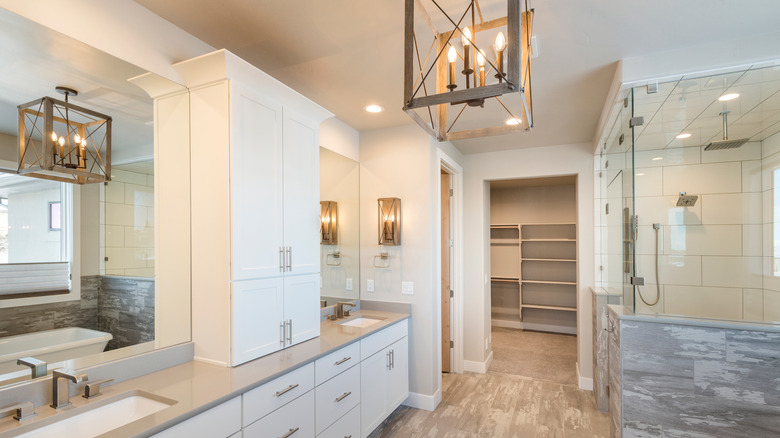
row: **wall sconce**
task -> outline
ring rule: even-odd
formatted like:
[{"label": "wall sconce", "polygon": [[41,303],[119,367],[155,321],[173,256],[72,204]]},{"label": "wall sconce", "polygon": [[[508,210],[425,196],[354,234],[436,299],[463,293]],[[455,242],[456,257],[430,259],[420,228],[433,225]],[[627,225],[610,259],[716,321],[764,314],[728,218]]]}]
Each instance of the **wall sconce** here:
[{"label": "wall sconce", "polygon": [[321,238],[321,244],[328,245],[333,245],[338,243],[337,208],[337,202],[333,201],[320,201],[321,209],[320,217],[321,221],[321,226],[320,230]]},{"label": "wall sconce", "polygon": [[401,245],[401,200],[398,198],[378,198],[379,226],[378,232],[379,236],[379,245]]}]

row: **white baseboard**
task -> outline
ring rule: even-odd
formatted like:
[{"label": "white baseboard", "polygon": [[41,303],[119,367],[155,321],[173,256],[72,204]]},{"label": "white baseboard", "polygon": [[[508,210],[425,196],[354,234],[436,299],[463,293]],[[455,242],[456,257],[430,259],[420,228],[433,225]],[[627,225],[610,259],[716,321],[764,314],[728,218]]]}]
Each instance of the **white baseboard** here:
[{"label": "white baseboard", "polygon": [[594,386],[594,382],[592,378],[583,377],[580,375],[579,362],[576,365],[576,370],[578,385],[580,389],[592,391]]},{"label": "white baseboard", "polygon": [[484,362],[473,361],[463,360],[463,368],[465,372],[473,372],[482,374],[486,373],[490,366],[493,360],[493,352],[491,351],[488,357]]},{"label": "white baseboard", "polygon": [[426,410],[429,411],[434,411],[435,409],[440,403],[442,399],[442,392],[440,387],[433,395],[427,395],[410,392],[408,397],[402,404],[413,408]]}]

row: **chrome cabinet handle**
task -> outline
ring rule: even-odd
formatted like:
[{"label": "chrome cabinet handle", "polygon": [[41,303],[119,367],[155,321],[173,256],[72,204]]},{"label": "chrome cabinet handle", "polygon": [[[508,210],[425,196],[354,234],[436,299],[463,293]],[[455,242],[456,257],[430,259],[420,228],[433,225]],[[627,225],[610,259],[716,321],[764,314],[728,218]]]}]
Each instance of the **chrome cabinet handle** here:
[{"label": "chrome cabinet handle", "polygon": [[391,350],[390,353],[390,361],[391,369],[395,368],[394,367],[394,350]]},{"label": "chrome cabinet handle", "polygon": [[386,366],[389,371],[391,369],[390,364],[390,354],[389,350],[386,354]]},{"label": "chrome cabinet handle", "polygon": [[335,363],[334,365],[340,365],[350,360],[352,358],[350,357],[346,357],[336,362]]},{"label": "chrome cabinet handle", "polygon": [[351,392],[347,392],[342,395],[336,398],[335,401],[338,402],[342,401],[344,399],[350,395],[351,395]]},{"label": "chrome cabinet handle", "polygon": [[289,429],[289,431],[280,437],[278,438],[287,438],[291,436],[295,433],[301,428],[298,427],[293,428]]},{"label": "chrome cabinet handle", "polygon": [[275,396],[276,395],[278,397],[298,387],[300,385],[298,384],[294,384],[289,386],[283,390],[276,392]]},{"label": "chrome cabinet handle", "polygon": [[284,345],[285,341],[285,324],[284,322],[280,322],[280,344]]},{"label": "chrome cabinet handle", "polygon": [[283,247],[279,247],[279,268],[280,272],[284,272],[284,263],[283,258],[284,260],[283,253],[284,255]]},{"label": "chrome cabinet handle", "polygon": [[288,258],[287,265],[287,271],[290,272],[292,271],[292,247],[290,246],[291,247],[287,247],[287,260]]},{"label": "chrome cabinet handle", "polygon": [[291,319],[287,321],[288,326],[287,341],[289,344],[290,345],[292,345],[292,319]]}]

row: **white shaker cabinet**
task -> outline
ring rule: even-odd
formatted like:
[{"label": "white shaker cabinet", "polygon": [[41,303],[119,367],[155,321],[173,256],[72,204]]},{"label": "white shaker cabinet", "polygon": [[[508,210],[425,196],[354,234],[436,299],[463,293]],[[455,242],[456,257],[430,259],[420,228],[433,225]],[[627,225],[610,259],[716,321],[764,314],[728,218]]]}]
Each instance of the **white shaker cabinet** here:
[{"label": "white shaker cabinet", "polygon": [[235,366],[319,335],[319,123],[333,115],[229,52],[221,50],[174,65],[191,94],[192,255],[192,285],[193,337],[197,357],[210,362]]}]

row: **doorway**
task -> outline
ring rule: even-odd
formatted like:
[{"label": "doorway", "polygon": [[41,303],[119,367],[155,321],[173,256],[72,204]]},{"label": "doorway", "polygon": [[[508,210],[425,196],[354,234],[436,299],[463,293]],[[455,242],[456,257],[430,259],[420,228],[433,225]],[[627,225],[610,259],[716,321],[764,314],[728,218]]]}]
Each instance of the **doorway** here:
[{"label": "doorway", "polygon": [[493,358],[489,371],[518,375],[565,384],[576,385],[578,288],[577,267],[577,199],[576,176],[551,177],[492,181],[490,187],[490,237],[491,315]]}]

